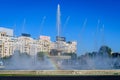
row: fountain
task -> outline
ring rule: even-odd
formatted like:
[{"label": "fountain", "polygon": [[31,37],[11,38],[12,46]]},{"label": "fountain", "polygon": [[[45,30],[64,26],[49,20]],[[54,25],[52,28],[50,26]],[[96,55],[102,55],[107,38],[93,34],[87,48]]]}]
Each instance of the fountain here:
[{"label": "fountain", "polygon": [[58,32],[58,36],[60,36],[60,5],[58,3],[57,10],[57,26]]},{"label": "fountain", "polygon": [[[57,37],[60,38],[61,34],[60,36],[60,23],[61,25],[60,16],[60,5],[58,3],[57,10],[57,33],[58,31]],[[58,38],[57,44],[57,48],[58,56],[60,56],[62,51],[60,48],[60,41]]]},{"label": "fountain", "polygon": [[[0,74],[27,74],[42,75],[40,74],[49,75],[57,75],[55,74],[64,75],[95,75],[113,75],[115,74],[120,75],[120,71],[114,70],[110,70],[115,68],[111,68],[111,64],[114,63],[113,61],[114,59],[112,59],[108,57],[105,56],[104,58],[98,55],[95,57],[88,57],[88,55],[81,56],[81,57],[77,62],[79,63],[77,63],[73,60],[65,61],[61,62],[61,59],[63,59],[63,56],[61,54],[62,50],[60,49],[61,45],[61,41],[58,39],[56,43],[57,43],[57,48],[58,56],[53,56],[49,58],[46,57],[48,55],[45,55],[45,60],[43,61],[38,60],[35,55],[34,58],[27,55],[22,55],[16,54],[14,55],[10,58],[4,60],[6,68],[5,69],[0,71]],[[57,37],[60,38],[60,23],[61,25],[60,18],[60,6],[58,3],[57,10]],[[119,67],[118,62],[116,64],[116,67]],[[34,64],[32,64],[32,61],[34,61]],[[120,60],[118,57],[117,59],[119,59],[118,61],[120,61]],[[105,65],[103,66],[101,68],[101,65]],[[104,69],[108,69],[109,70],[104,70]],[[116,61],[116,59],[115,59],[115,63]],[[1,61],[0,64],[2,64]],[[93,70],[96,69],[98,70]],[[63,71],[66,70],[68,71]],[[62,62],[62,66],[61,64]],[[69,64],[66,64],[67,63]]]},{"label": "fountain", "polygon": [[[65,54],[64,49],[65,47],[66,49],[66,45],[69,46],[69,45],[65,43],[64,45],[64,42],[66,41],[61,40],[62,36],[61,38],[61,17],[60,6],[58,3],[56,11],[56,18],[57,34],[56,41],[54,50],[53,53],[55,54],[45,54],[47,55],[43,54],[45,55],[45,60],[43,62],[39,60],[38,59],[36,55],[36,54],[32,53],[35,55],[31,57],[32,56],[28,57],[28,56],[23,54],[19,56],[16,51],[15,53],[12,57],[7,60],[7,59],[4,60],[5,64],[3,64],[7,67],[4,69],[8,70],[6,69],[47,69],[49,68],[50,70],[52,66],[53,69],[61,69],[61,67],[64,69],[94,69],[92,68],[97,69],[109,69],[107,68],[111,69],[112,61],[113,61],[112,59],[108,57],[108,60],[106,56],[104,60],[103,55],[101,59],[101,56],[94,56],[98,54],[99,53],[86,54],[78,59],[76,60],[78,61],[71,59],[70,54],[67,54],[67,50],[65,55],[64,52]],[[23,53],[26,51],[23,51],[24,46],[21,46],[21,45],[17,43],[18,44],[16,44],[19,49],[17,50],[19,54],[20,50],[19,52],[20,47],[22,47],[21,53],[22,51]],[[31,44],[29,45],[32,45],[32,50],[35,49],[36,49],[35,44]],[[22,36],[23,36],[26,37],[24,36],[30,37],[30,35],[28,34],[22,34]],[[30,43],[26,43],[27,41],[25,40],[25,44],[24,42],[22,45],[28,45]],[[119,63],[117,62],[115,63],[116,67],[119,67]],[[43,19],[41,25],[43,24],[46,17],[43,17]],[[0,67],[2,67],[2,62],[0,62]],[[84,26],[85,28],[86,21],[84,22]],[[104,47],[101,49],[104,50]],[[24,19],[24,23],[25,25],[25,21]],[[103,25],[103,29],[104,31],[104,27]],[[70,49],[72,48],[70,45]],[[105,66],[103,66],[103,62],[104,64]],[[45,66],[47,65],[49,64],[49,66]],[[92,56],[92,57],[90,56],[91,54]],[[109,66],[106,66],[107,64]],[[102,62],[100,61],[103,60]],[[25,66],[20,66],[23,65]],[[29,39],[28,37],[27,39]],[[33,51],[29,51],[31,52]],[[36,50],[35,52],[37,52]],[[49,67],[50,65],[51,67]],[[104,35],[103,36],[104,38]],[[104,39],[103,40],[104,42]]]}]

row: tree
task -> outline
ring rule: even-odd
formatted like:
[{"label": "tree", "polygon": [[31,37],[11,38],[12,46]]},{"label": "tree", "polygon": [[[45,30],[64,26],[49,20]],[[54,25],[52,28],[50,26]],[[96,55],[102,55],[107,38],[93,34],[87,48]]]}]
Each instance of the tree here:
[{"label": "tree", "polygon": [[72,53],[71,55],[71,59],[77,59],[77,54],[76,53]]},{"label": "tree", "polygon": [[99,50],[99,53],[103,55],[104,55],[106,52],[108,56],[111,56],[112,49],[110,47],[106,46],[101,46]]},{"label": "tree", "polygon": [[45,54],[45,52],[38,52],[37,55],[38,59],[44,60]]},{"label": "tree", "polygon": [[71,59],[77,59],[77,54],[75,53],[65,53],[62,55],[67,56],[71,56]]}]

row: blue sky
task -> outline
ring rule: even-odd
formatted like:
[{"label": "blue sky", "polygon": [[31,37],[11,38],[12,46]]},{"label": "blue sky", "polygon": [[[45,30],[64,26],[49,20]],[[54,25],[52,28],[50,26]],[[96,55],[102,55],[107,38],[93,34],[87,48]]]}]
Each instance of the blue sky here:
[{"label": "blue sky", "polygon": [[[118,0],[0,0],[0,26],[14,29],[14,34],[19,37],[22,32],[30,33],[31,34],[33,38],[38,38],[39,35],[44,35],[51,36],[51,40],[55,42],[55,37],[57,34],[56,20],[57,10],[57,5],[60,4],[61,14],[61,36],[65,36],[69,42],[69,40],[74,41],[74,40],[78,41],[78,53],[81,54],[85,52],[91,52],[94,50],[98,50],[101,45],[107,45],[112,48],[113,52],[120,52],[120,42],[119,44],[120,38],[120,12],[120,1]],[[104,30],[102,33],[103,24],[104,26]]]}]

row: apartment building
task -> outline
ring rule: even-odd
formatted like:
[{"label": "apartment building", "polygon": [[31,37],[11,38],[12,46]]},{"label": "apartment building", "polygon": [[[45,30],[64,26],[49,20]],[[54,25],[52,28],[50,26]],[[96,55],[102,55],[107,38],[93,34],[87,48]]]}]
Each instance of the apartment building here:
[{"label": "apartment building", "polygon": [[51,47],[50,48],[51,41],[49,36],[40,36],[38,42],[39,50],[37,51],[42,52],[48,52],[49,54]]},{"label": "apartment building", "polygon": [[29,55],[33,55],[37,52],[36,49],[36,44],[34,44],[34,42],[33,38],[31,38],[29,34],[27,34],[23,33],[22,36],[18,37],[17,48],[20,52],[21,53],[25,53]]},{"label": "apartment building", "polygon": [[35,55],[39,52],[45,52],[49,53],[53,50],[55,54],[55,51],[61,53],[76,53],[76,49],[77,43],[76,41],[70,42],[66,42],[66,38],[64,37],[56,37],[56,41],[54,42],[53,43],[50,39],[50,36],[44,36],[42,35],[38,38],[40,39],[35,39],[31,38],[31,35],[30,34],[22,33],[22,35],[18,37],[13,37],[13,31],[12,29],[2,28],[0,26],[0,57],[8,57],[12,55],[13,55],[14,52],[17,51],[21,53],[25,53],[29,55]]},{"label": "apartment building", "polygon": [[7,35],[7,32],[0,32],[0,57],[7,57],[11,56],[14,52],[14,40],[12,40],[12,36],[11,35]]}]

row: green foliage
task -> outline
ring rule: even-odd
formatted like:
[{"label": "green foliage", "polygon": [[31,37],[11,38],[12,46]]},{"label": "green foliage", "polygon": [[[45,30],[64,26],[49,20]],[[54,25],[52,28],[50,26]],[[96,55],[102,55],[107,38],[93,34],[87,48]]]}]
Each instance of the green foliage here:
[{"label": "green foliage", "polygon": [[9,59],[13,56],[5,56],[7,57],[3,57],[2,59]]},{"label": "green foliage", "polygon": [[24,57],[29,57],[27,58],[31,57],[29,54],[25,53],[19,53],[19,56]]},{"label": "green foliage", "polygon": [[45,52],[38,52],[37,55],[38,59],[43,60],[44,60],[45,56],[45,55],[49,55]]},{"label": "green foliage", "polygon": [[101,54],[105,54],[106,52],[110,57],[111,55],[112,49],[110,47],[106,46],[101,46],[99,50],[100,55]]},{"label": "green foliage", "polygon": [[77,59],[77,54],[75,53],[65,53],[62,55],[67,56],[71,56],[71,59]]}]

